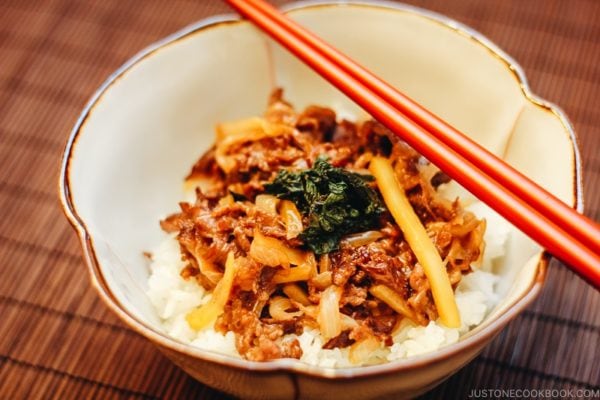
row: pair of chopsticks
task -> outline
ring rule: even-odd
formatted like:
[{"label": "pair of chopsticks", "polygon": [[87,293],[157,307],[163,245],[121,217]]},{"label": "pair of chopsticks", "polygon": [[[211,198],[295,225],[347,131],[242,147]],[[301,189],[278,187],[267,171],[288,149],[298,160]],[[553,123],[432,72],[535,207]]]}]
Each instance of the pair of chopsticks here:
[{"label": "pair of chopsticks", "polygon": [[600,225],[578,213],[534,182],[442,120],[380,79],[262,0],[226,0],[230,5],[340,90],[443,171],[570,267],[597,289],[600,289]]}]

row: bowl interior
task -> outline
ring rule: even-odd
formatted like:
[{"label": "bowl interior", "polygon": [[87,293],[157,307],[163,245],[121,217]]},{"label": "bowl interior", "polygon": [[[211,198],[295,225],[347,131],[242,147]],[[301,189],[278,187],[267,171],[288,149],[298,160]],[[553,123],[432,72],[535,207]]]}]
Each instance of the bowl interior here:
[{"label": "bowl interior", "polygon": [[[123,308],[138,319],[156,328],[160,322],[145,293],[149,270],[142,252],[151,250],[164,238],[157,221],[176,209],[182,197],[182,181],[192,164],[214,141],[213,127],[218,122],[262,114],[270,91],[277,86],[284,87],[287,98],[299,109],[311,104],[329,105],[345,116],[358,118],[366,114],[343,95],[246,22],[222,22],[178,35],[130,65],[101,93],[78,132],[68,166],[68,185],[73,206],[90,236],[94,252],[107,285]],[[409,10],[393,10],[382,6],[348,5],[326,6],[320,5],[301,8],[290,12],[294,18],[525,173],[569,204],[575,204],[575,168],[574,146],[564,121],[555,113],[528,98],[515,73],[502,58],[464,31]],[[499,290],[503,300],[486,319],[478,331],[513,304],[528,291],[536,277],[541,248],[513,228],[509,239],[507,256],[495,271],[501,275]]]}]

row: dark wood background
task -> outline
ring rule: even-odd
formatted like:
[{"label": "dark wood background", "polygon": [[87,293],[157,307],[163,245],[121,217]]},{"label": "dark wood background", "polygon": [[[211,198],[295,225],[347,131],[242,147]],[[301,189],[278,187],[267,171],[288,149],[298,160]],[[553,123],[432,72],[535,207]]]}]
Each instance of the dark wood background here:
[{"label": "dark wood background", "polygon": [[[227,397],[194,381],[168,361],[144,339],[126,328],[101,302],[90,285],[75,235],[60,211],[56,190],[60,155],[72,125],[89,97],[111,72],[139,50],[158,39],[206,16],[230,11],[221,1],[195,0],[46,0],[0,0],[0,220],[0,399],[42,398],[71,399],[92,398],[223,398]],[[600,220],[600,0],[409,0],[412,4],[448,15],[484,33],[523,65],[535,93],[564,107],[579,136],[584,168],[586,214]],[[505,330],[481,356],[423,398],[466,398],[472,389],[598,389],[600,381],[600,295],[556,261],[551,263],[548,282],[540,298]]]}]

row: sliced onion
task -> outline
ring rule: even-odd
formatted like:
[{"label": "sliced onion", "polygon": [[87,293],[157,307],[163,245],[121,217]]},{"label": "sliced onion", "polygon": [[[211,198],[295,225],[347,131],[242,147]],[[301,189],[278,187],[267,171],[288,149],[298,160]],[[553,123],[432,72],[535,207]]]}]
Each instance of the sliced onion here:
[{"label": "sliced onion", "polygon": [[311,281],[312,284],[319,289],[323,290],[331,286],[332,284],[332,272],[330,271],[325,271],[315,276]]},{"label": "sliced onion", "polygon": [[280,214],[285,224],[286,228],[286,238],[291,239],[297,237],[303,230],[302,216],[301,216],[294,203],[288,200],[281,201]]},{"label": "sliced onion", "polygon": [[272,318],[283,321],[291,320],[303,314],[304,313],[300,310],[292,312],[288,311],[294,307],[291,301],[287,298],[280,296],[276,296],[270,299],[269,312]]},{"label": "sliced onion", "polygon": [[273,277],[272,282],[276,284],[286,283],[293,282],[301,281],[305,281],[311,278],[314,274],[314,268],[309,264],[302,264],[302,265],[283,270],[278,271]]},{"label": "sliced onion", "polygon": [[480,223],[474,230],[472,236],[469,240],[474,240],[476,245],[478,245],[479,252],[479,256],[477,260],[473,264],[480,267],[483,261],[483,257],[485,250],[486,243],[484,239],[484,235],[486,230],[487,225],[487,221],[484,219],[480,221]]},{"label": "sliced onion", "polygon": [[200,272],[212,283],[215,285],[223,278],[223,274],[217,267],[214,263],[210,262],[199,256],[196,256],[196,258]]},{"label": "sliced onion", "polygon": [[215,180],[211,178],[204,176],[195,176],[189,178],[184,181],[184,192],[193,194],[196,188],[200,188],[200,190],[204,192],[212,188],[215,184]]},{"label": "sliced onion", "polygon": [[476,229],[480,221],[476,219],[472,213],[467,212],[464,216],[457,218],[457,221],[451,224],[450,229],[451,233],[455,236],[462,237],[468,234],[475,229]]},{"label": "sliced onion", "polygon": [[328,253],[321,255],[319,261],[319,272],[322,273],[330,270],[331,264],[331,260]]},{"label": "sliced onion", "polygon": [[345,168],[350,172],[356,173],[362,175],[369,175],[370,173],[370,171],[368,169],[364,168],[357,168],[347,167],[349,168]]},{"label": "sliced onion", "polygon": [[356,342],[350,346],[349,355],[350,361],[354,364],[362,364],[367,362],[373,352],[381,347],[380,342],[374,336],[370,335],[364,339]]},{"label": "sliced onion", "polygon": [[310,317],[314,319],[317,319],[319,310],[318,306],[312,305],[308,305],[310,306],[301,306],[301,308],[306,316]]},{"label": "sliced onion", "polygon": [[250,136],[258,132],[264,132],[266,123],[266,121],[258,116],[249,118],[216,124],[216,136],[217,142],[220,142],[227,138],[232,138],[241,136],[246,137]]},{"label": "sliced onion", "polygon": [[219,124],[216,129],[217,143],[215,151],[215,159],[220,168],[226,172],[230,172],[235,168],[236,162],[232,157],[227,155],[230,147],[238,143],[256,141],[260,140],[266,137],[272,137],[281,135],[291,131],[292,128],[282,124],[273,124],[261,118],[254,117],[242,120]]},{"label": "sliced onion", "polygon": [[357,247],[369,244],[383,237],[383,234],[379,231],[366,231],[346,236],[341,240],[342,245],[346,245],[352,247]]},{"label": "sliced onion", "polygon": [[300,281],[306,281],[315,276],[317,272],[316,265],[316,261],[313,252],[306,252],[301,264],[295,267],[290,268],[278,271],[273,278],[273,283],[279,284],[284,283]]},{"label": "sliced onion", "polygon": [[305,291],[298,285],[293,283],[285,284],[282,289],[285,294],[291,299],[305,306],[311,305],[311,303]]},{"label": "sliced onion", "polygon": [[305,263],[308,257],[308,253],[300,250],[291,248],[278,239],[265,236],[258,231],[255,231],[253,240],[250,249],[249,254],[253,259],[266,266],[275,267],[281,266],[285,268],[289,268],[290,264],[299,265]]},{"label": "sliced onion", "polygon": [[265,194],[261,194],[256,196],[255,201],[256,208],[261,211],[265,213],[273,216],[277,215],[277,206],[280,200],[276,196]]},{"label": "sliced onion", "polygon": [[317,319],[321,334],[325,340],[328,340],[339,335],[342,330],[342,323],[339,308],[339,303],[341,296],[342,288],[334,286],[330,286],[321,293],[319,308]]},{"label": "sliced onion", "polygon": [[231,194],[227,194],[229,195],[223,197],[219,199],[217,206],[218,207],[223,207],[228,206],[234,204],[234,199],[232,195]]},{"label": "sliced onion", "polygon": [[341,313],[341,316],[342,330],[346,330],[355,328],[359,326],[359,325],[357,321],[351,317],[345,314]]}]

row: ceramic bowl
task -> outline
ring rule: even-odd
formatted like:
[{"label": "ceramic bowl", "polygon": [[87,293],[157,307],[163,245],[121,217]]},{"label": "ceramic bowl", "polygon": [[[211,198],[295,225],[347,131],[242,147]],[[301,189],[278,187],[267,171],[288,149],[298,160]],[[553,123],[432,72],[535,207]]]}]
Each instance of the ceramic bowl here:
[{"label": "ceramic bowl", "polygon": [[[157,220],[174,209],[181,196],[182,181],[192,164],[214,141],[213,126],[218,122],[261,114],[270,91],[277,86],[284,87],[287,98],[299,109],[311,104],[329,105],[344,114],[359,116],[365,114],[349,100],[250,25],[234,16],[222,16],[205,19],[147,48],[120,68],[102,85],[83,112],[72,133],[64,153],[60,190],[65,213],[80,237],[93,284],[103,300],[130,327],[151,341],[180,367],[205,384],[240,397],[258,399],[335,398],[342,393],[345,400],[389,396],[395,398],[412,397],[435,386],[474,358],[495,335],[539,294],[545,278],[548,255],[524,235],[512,230],[505,260],[496,270],[502,277],[497,289],[503,300],[480,325],[455,344],[429,354],[375,366],[339,369],[322,368],[287,359],[260,363],[241,360],[186,345],[164,335],[159,328],[159,320],[145,293],[149,269],[142,252],[153,249],[163,237]],[[381,2],[345,3],[302,2],[286,7],[291,16],[494,152],[575,208],[581,207],[580,168],[574,133],[563,113],[556,107],[532,95],[519,65],[482,35],[446,17],[408,6]]]}]

